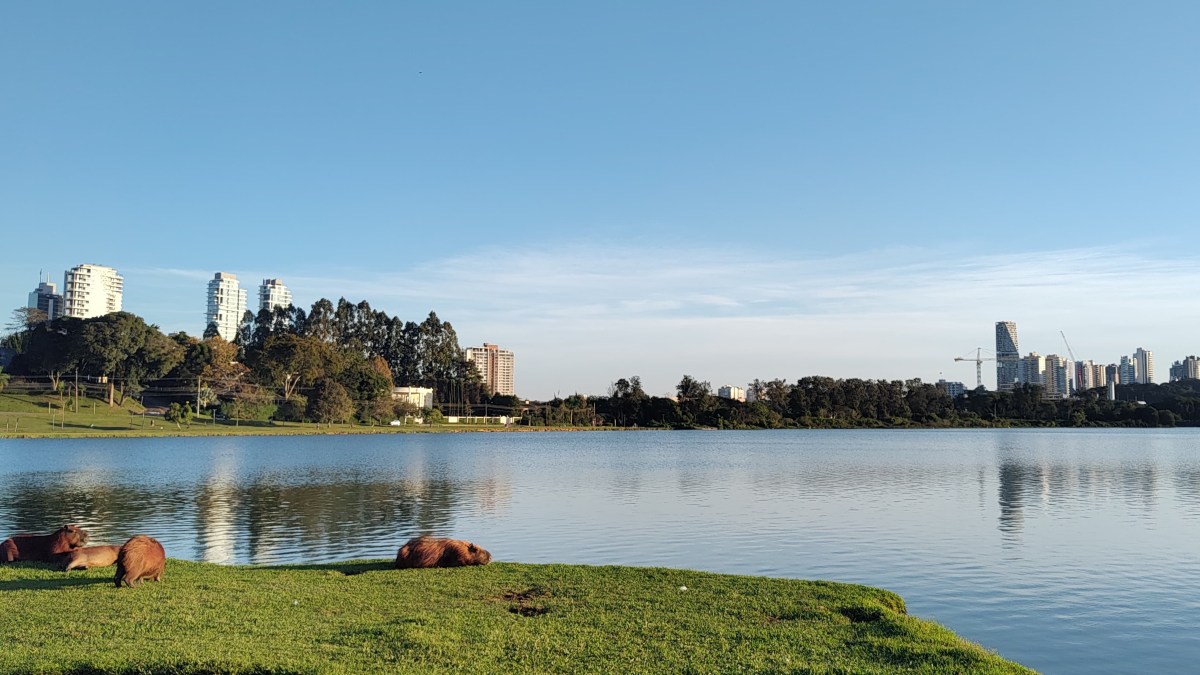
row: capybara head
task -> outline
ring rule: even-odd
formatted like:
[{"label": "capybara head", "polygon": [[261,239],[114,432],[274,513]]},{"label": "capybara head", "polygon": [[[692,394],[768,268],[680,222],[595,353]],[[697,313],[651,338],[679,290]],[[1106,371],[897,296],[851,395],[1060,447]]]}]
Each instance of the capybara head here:
[{"label": "capybara head", "polygon": [[451,567],[488,564],[491,559],[491,553],[469,541],[421,536],[409,541],[399,549],[395,563],[396,568]]},{"label": "capybara head", "polygon": [[87,542],[89,538],[88,532],[73,524],[66,524],[56,531],[55,535],[60,535],[70,548],[76,548],[84,546]]},{"label": "capybara head", "polygon": [[472,543],[467,542],[467,554],[464,558],[463,565],[484,565],[490,563],[491,559],[491,554],[486,550]]}]

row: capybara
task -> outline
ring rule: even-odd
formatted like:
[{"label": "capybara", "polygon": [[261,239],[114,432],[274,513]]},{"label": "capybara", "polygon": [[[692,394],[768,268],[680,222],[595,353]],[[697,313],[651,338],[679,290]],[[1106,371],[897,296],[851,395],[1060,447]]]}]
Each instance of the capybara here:
[{"label": "capybara", "polygon": [[131,538],[120,547],[117,558],[117,566],[114,580],[116,587],[120,588],[123,584],[130,587],[137,585],[143,579],[150,578],[157,582],[161,580],[165,565],[165,552],[161,544],[154,538],[144,535],[138,535]]},{"label": "capybara", "polygon": [[36,561],[43,562],[56,562],[62,554],[86,544],[89,534],[74,524],[63,526],[51,534],[45,535],[22,534],[11,537],[0,543],[0,562]]},{"label": "capybara", "polygon": [[451,567],[489,564],[492,554],[470,542],[454,539],[420,536],[410,540],[398,550],[395,565],[397,569],[414,568]]},{"label": "capybara", "polygon": [[64,565],[64,571],[111,566],[117,561],[120,547],[113,545],[99,545],[74,549],[63,555]]}]

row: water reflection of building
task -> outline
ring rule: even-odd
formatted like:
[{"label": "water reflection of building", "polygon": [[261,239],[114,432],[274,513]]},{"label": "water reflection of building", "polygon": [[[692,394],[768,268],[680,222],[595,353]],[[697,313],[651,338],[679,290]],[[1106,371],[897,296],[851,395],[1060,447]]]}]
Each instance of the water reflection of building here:
[{"label": "water reflection of building", "polygon": [[1021,532],[1024,524],[1024,516],[1025,482],[1029,474],[1027,467],[1022,464],[1014,462],[1001,462],[998,472],[999,486],[999,528],[1006,541],[1016,539]]},{"label": "water reflection of building", "polygon": [[198,487],[196,498],[197,539],[196,546],[198,560],[229,565],[236,562],[237,520],[237,509],[239,501],[237,479],[237,465],[232,453],[220,453],[216,458],[209,476],[203,485]]},{"label": "water reflection of building", "polygon": [[1159,464],[1149,461],[1137,464],[1081,464],[1087,460],[1075,459],[1069,463],[1033,463],[1012,459],[1002,459],[998,468],[999,529],[1007,542],[1014,542],[1024,529],[1030,507],[1039,507],[1048,512],[1077,511],[1082,514],[1104,508],[1106,501],[1137,505],[1144,515],[1154,510],[1157,504],[1161,481]]}]

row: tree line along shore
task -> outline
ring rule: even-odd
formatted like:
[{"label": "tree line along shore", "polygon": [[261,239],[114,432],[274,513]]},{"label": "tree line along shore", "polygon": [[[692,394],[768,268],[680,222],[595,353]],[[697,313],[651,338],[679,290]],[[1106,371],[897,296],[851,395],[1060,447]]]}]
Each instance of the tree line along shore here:
[{"label": "tree line along shore", "polygon": [[[428,430],[453,417],[506,417],[523,427],[715,428],[720,429],[1064,426],[1162,427],[1200,425],[1200,381],[1118,386],[1114,401],[1102,390],[1088,390],[1070,398],[1048,399],[1041,387],[1021,384],[1008,393],[978,389],[952,399],[942,387],[919,380],[838,379],[818,376],[753,381],[749,403],[715,396],[709,383],[684,375],[672,397],[648,396],[637,377],[619,378],[601,395],[576,394],[547,401],[527,401],[486,392],[477,369],[459,345],[454,328],[431,312],[422,322],[404,321],[361,303],[320,300],[308,311],[292,306],[249,316],[233,343],[209,331],[199,339],[181,332],[166,335],[134,314],[121,312],[88,319],[62,318],[51,321],[22,309],[3,344],[15,353],[7,372],[0,372],[0,417],[8,416],[5,433],[112,433],[204,427],[197,433],[264,432],[365,431],[420,419]],[[436,399],[430,412],[391,397],[396,384],[433,388]],[[166,420],[135,420],[147,403],[164,413]],[[58,431],[38,428],[37,415],[58,419]],[[105,419],[96,402],[117,413]]]}]

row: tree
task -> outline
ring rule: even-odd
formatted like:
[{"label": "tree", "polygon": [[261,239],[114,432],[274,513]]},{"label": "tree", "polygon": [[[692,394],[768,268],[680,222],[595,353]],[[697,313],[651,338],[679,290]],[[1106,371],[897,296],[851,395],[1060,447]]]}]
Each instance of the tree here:
[{"label": "tree", "polygon": [[330,423],[347,421],[354,414],[354,406],[345,388],[332,378],[323,378],[316,383],[310,396],[308,408],[308,417],[318,422]]},{"label": "tree", "polygon": [[277,407],[271,394],[251,385],[238,383],[230,394],[230,398],[221,404],[221,413],[227,418],[238,420],[265,421],[270,420],[275,414]]},{"label": "tree", "polygon": [[268,337],[261,348],[251,350],[247,355],[248,362],[256,380],[265,385],[281,389],[285,400],[289,399],[301,388],[311,387],[320,379],[335,376],[342,368],[342,360],[332,346],[313,337],[303,337],[291,334],[279,334]]},{"label": "tree", "polygon": [[182,406],[176,402],[172,402],[164,415],[164,419],[169,422],[182,423],[190,428],[190,425],[193,417],[193,413],[190,402],[185,402]]},{"label": "tree", "polygon": [[37,308],[21,307],[13,310],[11,319],[8,325],[9,335],[6,341],[7,345],[19,353],[26,350],[30,332],[36,327],[48,321],[47,313],[43,310]]},{"label": "tree", "polygon": [[10,379],[10,375],[3,372],[3,368],[0,368],[0,391],[3,391],[6,387]]},{"label": "tree", "polygon": [[379,370],[370,363],[353,353],[349,356],[353,361],[337,375],[336,379],[346,390],[349,397],[356,405],[360,418],[365,421],[371,419],[371,411],[377,407],[375,402],[388,401],[390,410],[391,390],[391,382],[385,373]]},{"label": "tree", "polygon": [[64,373],[76,369],[80,360],[82,345],[83,320],[71,317],[65,317],[54,321],[42,324],[30,330],[25,334],[28,339],[24,353],[20,354],[14,368],[18,373],[43,374],[50,378],[52,388],[58,389],[60,380]]},{"label": "tree", "polygon": [[615,422],[620,426],[628,426],[632,424],[646,424],[642,419],[641,410],[647,398],[641,384],[639,376],[633,376],[629,379],[621,378],[610,386],[609,395]]},{"label": "tree", "polygon": [[121,404],[132,390],[140,388],[142,382],[160,377],[173,368],[183,358],[183,350],[176,342],[165,336],[154,326],[146,324],[140,317],[126,312],[118,312],[84,320],[80,341],[80,367],[91,375],[110,377],[109,404],[113,404],[113,390],[119,392]]},{"label": "tree", "polygon": [[676,388],[679,407],[687,423],[704,422],[703,417],[712,407],[711,384],[706,381],[699,381],[685,374]]}]

